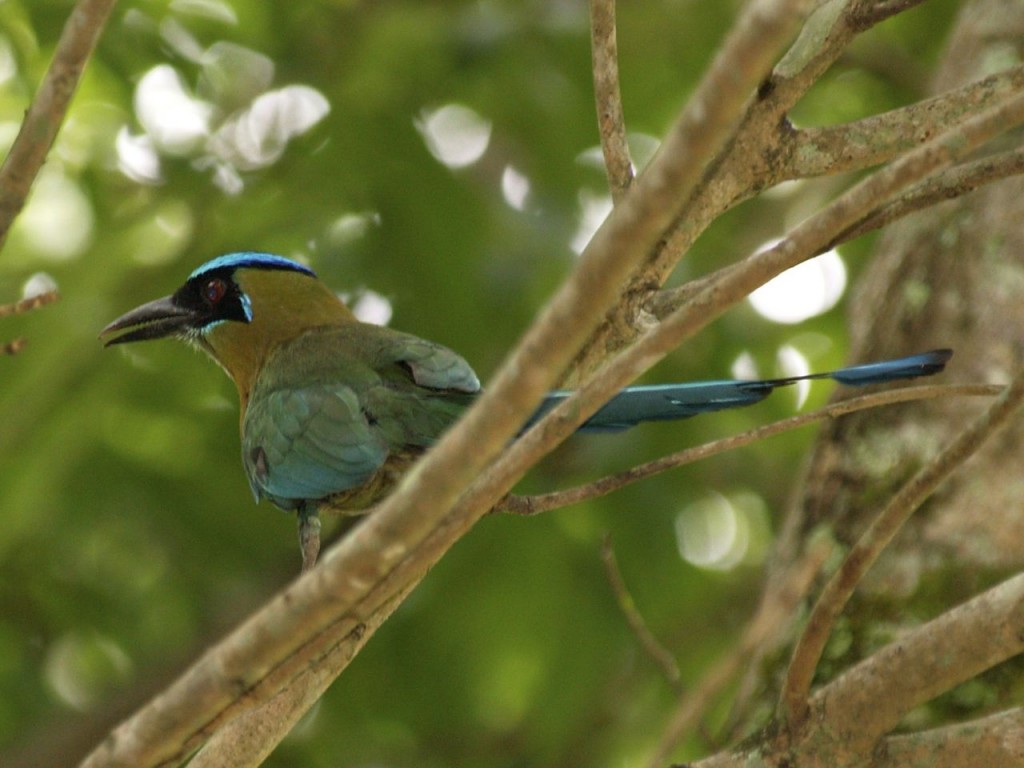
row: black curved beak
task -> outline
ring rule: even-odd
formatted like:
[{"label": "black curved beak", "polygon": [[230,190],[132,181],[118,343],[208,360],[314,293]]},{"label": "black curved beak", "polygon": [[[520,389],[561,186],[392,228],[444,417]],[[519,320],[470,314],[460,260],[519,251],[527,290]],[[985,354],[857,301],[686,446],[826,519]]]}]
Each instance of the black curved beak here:
[{"label": "black curved beak", "polygon": [[162,338],[170,336],[182,336],[196,327],[197,316],[195,312],[175,304],[172,297],[168,296],[147,303],[119,317],[101,331],[100,338],[123,331],[127,331],[104,341],[105,348],[117,344]]}]

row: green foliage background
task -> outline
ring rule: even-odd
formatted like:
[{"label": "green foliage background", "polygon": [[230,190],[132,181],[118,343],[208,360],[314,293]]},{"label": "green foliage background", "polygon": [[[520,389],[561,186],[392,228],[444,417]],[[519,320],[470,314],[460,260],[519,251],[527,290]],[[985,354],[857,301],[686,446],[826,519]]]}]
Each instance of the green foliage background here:
[{"label": "green foliage background", "polygon": [[[49,274],[62,291],[61,303],[0,324],[0,341],[26,335],[29,347],[0,364],[0,764],[37,753],[69,765],[116,721],[298,572],[293,520],[269,505],[254,507],[238,459],[237,407],[231,383],[209,362],[170,342],[104,351],[95,336],[122,311],[173,290],[195,266],[222,252],[255,248],[306,258],[339,291],[378,291],[394,306],[392,324],[461,350],[485,381],[574,261],[570,242],[579,225],[582,195],[605,194],[603,171],[585,158],[597,147],[585,2],[417,2],[130,0],[118,5],[45,170],[56,183],[40,184],[27,214],[0,257],[0,303],[16,300],[32,275]],[[609,534],[639,609],[678,659],[687,686],[725,649],[757,596],[760,562],[811,435],[784,437],[630,488],[607,499],[532,519],[486,518],[428,577],[267,765],[623,765],[646,754],[672,706],[673,692],[640,650],[617,608],[598,556],[603,535]],[[190,89],[218,72],[186,58],[167,41],[182,29],[204,50],[223,41],[266,55],[276,66],[272,87],[304,83],[326,96],[331,112],[266,169],[242,173],[243,190],[227,195],[191,156],[161,156],[162,182],[143,185],[119,172],[115,138],[122,128],[141,133],[132,97],[142,75],[160,63],[174,66]],[[735,15],[736,2],[645,0],[620,7],[619,45],[626,116],[630,131],[655,137],[666,131]],[[920,98],[956,4],[935,0],[876,29],[814,91],[795,117],[807,124],[854,119]],[[841,307],[796,327],[771,324],[743,305],[650,374],[657,381],[728,377],[736,356],[748,351],[767,376],[783,343],[800,347],[818,369],[843,364],[845,332]],[[759,407],[615,436],[574,439],[533,473],[523,490],[552,490],[793,412],[794,398],[782,393]],[[44,70],[72,4],[55,0],[11,0],[1,5],[0,142],[9,142]],[[832,180],[741,206],[706,233],[675,279],[698,275],[752,250],[835,190]],[[689,504],[719,494],[744,503],[753,540],[743,563],[726,570],[698,569],[680,556],[675,523]],[[469,106],[493,125],[484,158],[464,169],[450,169],[431,156],[416,125],[427,111],[453,102]],[[510,164],[530,181],[525,208],[517,211],[501,195],[501,174]],[[858,242],[844,252],[853,271],[868,245]],[[60,254],[40,245],[40,232],[56,239]],[[830,391],[823,384],[810,397],[820,403]],[[367,225],[353,236],[353,214]]]}]

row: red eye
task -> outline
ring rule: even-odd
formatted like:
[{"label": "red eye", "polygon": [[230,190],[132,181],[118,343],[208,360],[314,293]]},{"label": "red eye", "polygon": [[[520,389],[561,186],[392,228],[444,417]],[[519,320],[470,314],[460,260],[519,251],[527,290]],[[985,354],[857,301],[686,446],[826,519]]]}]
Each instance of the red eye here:
[{"label": "red eye", "polygon": [[206,283],[203,289],[203,295],[207,302],[212,306],[217,305],[223,298],[227,291],[227,287],[224,281],[220,279],[212,279]]}]

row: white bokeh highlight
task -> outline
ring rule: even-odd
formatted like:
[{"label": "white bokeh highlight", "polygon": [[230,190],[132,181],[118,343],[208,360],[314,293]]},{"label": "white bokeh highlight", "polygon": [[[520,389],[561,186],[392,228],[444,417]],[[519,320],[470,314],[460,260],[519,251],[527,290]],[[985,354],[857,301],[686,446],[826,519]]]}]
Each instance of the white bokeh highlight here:
[{"label": "white bokeh highlight", "polygon": [[519,211],[524,210],[531,186],[528,177],[509,164],[503,171],[501,179],[501,188],[504,201],[512,208]]},{"label": "white bokeh highlight", "polygon": [[847,276],[845,265],[837,252],[832,250],[787,270],[753,292],[748,299],[754,310],[767,319],[780,324],[796,324],[824,313],[833,308],[841,298],[846,288]]},{"label": "white bokeh highlight", "polygon": [[689,504],[680,511],[675,520],[675,531],[678,550],[681,557],[692,565],[709,570],[728,571],[744,563],[754,563],[762,559],[770,537],[767,524],[767,508],[762,497],[747,491],[740,491],[727,497],[714,491]]},{"label": "white bokeh highlight", "polygon": [[469,107],[456,103],[450,103],[434,110],[424,110],[414,123],[431,154],[446,167],[456,169],[471,165],[481,158],[489,146],[492,129],[491,123]]},{"label": "white bokeh highlight", "polygon": [[571,239],[570,246],[576,254],[581,254],[613,208],[612,198],[607,194],[599,194],[587,189],[582,189],[578,196],[580,212],[579,221],[576,231]]}]

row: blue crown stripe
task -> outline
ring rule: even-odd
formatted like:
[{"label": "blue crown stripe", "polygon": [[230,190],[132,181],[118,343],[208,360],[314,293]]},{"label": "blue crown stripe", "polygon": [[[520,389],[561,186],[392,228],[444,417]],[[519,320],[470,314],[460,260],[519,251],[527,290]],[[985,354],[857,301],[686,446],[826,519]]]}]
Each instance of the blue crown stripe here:
[{"label": "blue crown stripe", "polygon": [[213,259],[200,266],[190,274],[189,280],[213,271],[223,269],[254,268],[292,270],[316,277],[312,269],[295,261],[274,254],[250,251],[226,254]]}]

